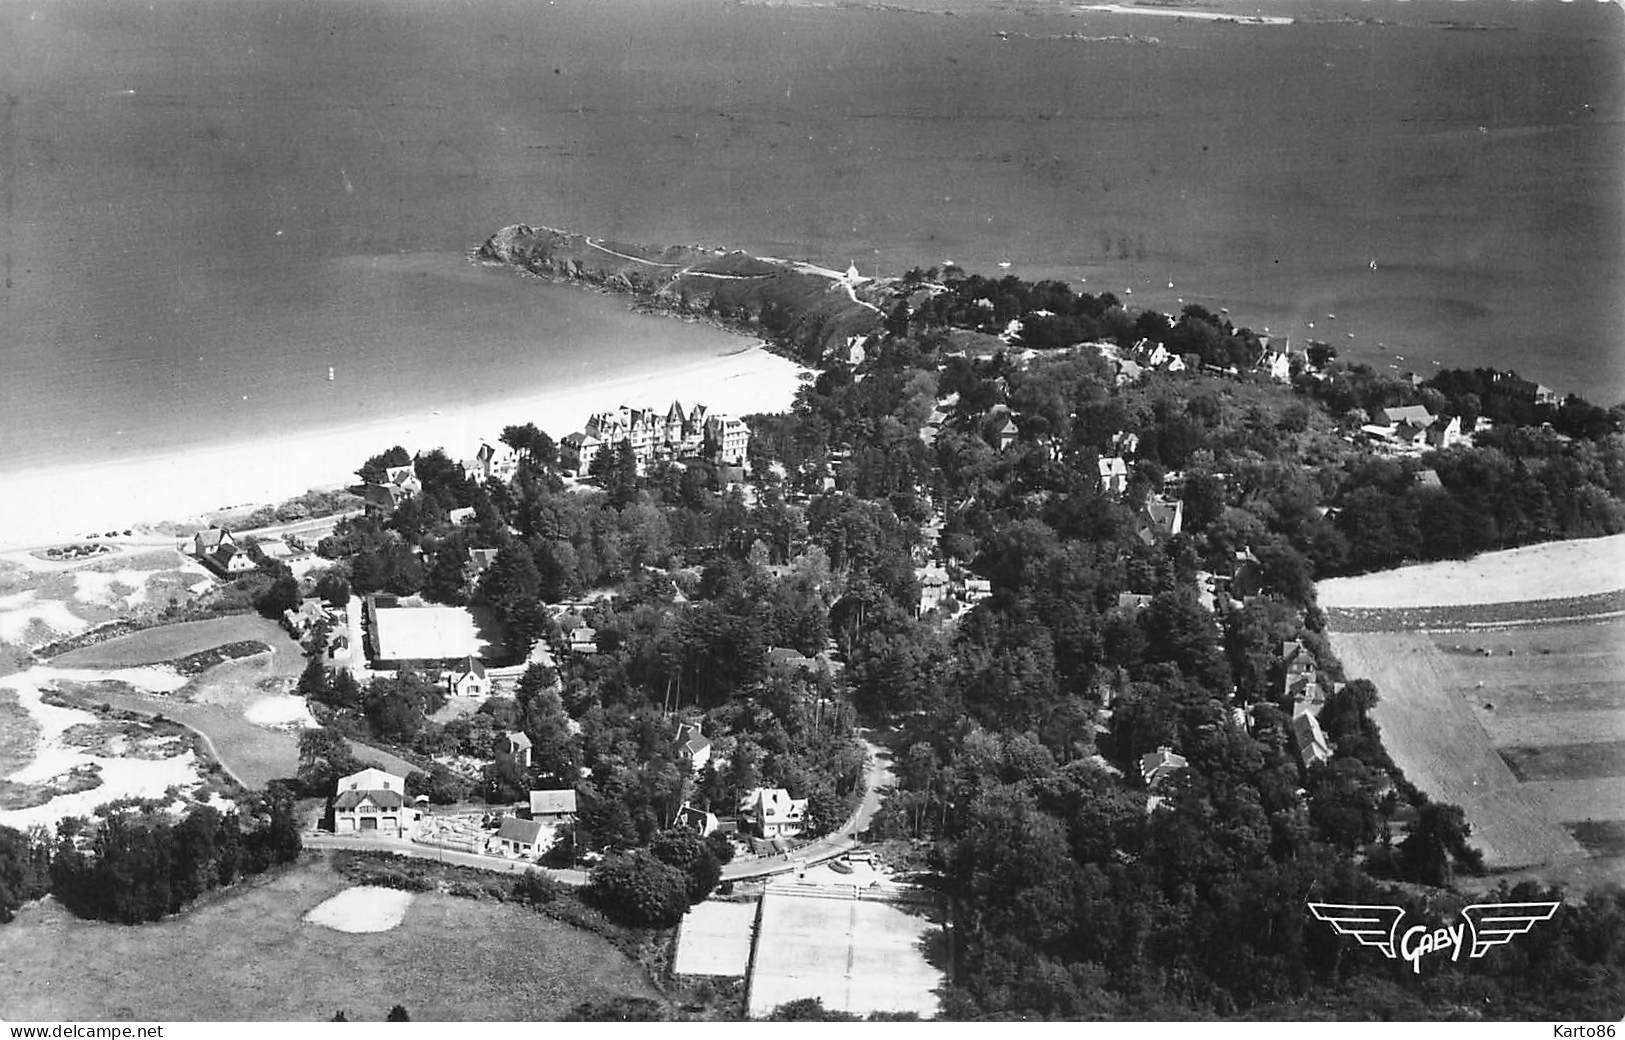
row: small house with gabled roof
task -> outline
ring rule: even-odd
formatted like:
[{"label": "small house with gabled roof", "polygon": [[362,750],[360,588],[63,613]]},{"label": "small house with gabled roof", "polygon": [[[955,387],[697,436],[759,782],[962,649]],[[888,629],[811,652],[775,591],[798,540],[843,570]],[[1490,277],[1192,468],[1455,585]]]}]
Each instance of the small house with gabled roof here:
[{"label": "small house with gabled roof", "polygon": [[712,742],[703,735],[701,725],[697,723],[679,723],[676,738],[680,755],[690,763],[693,772],[699,773],[710,760],[712,753]]},{"label": "small house with gabled roof", "polygon": [[510,731],[503,734],[497,741],[496,753],[497,759],[511,761],[520,769],[527,769],[531,766],[532,743],[525,733],[517,731]]},{"label": "small house with gabled roof", "polygon": [[544,825],[539,821],[507,817],[502,821],[496,837],[497,843],[503,855],[511,858],[534,859],[543,851],[542,844]]},{"label": "small house with gabled roof", "polygon": [[445,676],[449,695],[454,696],[483,698],[491,694],[491,685],[483,663],[478,657],[470,656],[460,660]]},{"label": "small house with gabled roof", "polygon": [[1331,750],[1315,715],[1310,711],[1294,714],[1291,724],[1301,764],[1306,769],[1317,763],[1323,763],[1331,758]]},{"label": "small house with gabled roof", "polygon": [[1139,762],[1141,777],[1148,788],[1154,788],[1168,777],[1188,766],[1188,760],[1165,745],[1140,757]]}]

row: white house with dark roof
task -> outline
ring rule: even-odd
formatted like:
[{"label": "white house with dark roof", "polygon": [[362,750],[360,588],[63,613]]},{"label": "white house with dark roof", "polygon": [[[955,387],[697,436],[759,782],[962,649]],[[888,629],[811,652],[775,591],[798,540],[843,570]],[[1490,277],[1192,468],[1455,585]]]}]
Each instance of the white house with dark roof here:
[{"label": "white house with dark roof", "polygon": [[336,786],[334,805],[334,831],[339,834],[359,834],[398,838],[409,838],[418,813],[410,804],[406,796],[404,778],[381,769],[368,768],[340,779]]},{"label": "white house with dark roof", "polygon": [[694,830],[703,837],[716,832],[720,825],[715,813],[705,810],[699,809],[685,802],[680,808],[671,826]]},{"label": "white house with dark roof", "polygon": [[1100,489],[1111,494],[1122,494],[1127,488],[1128,472],[1125,460],[1119,456],[1107,456],[1099,459],[1097,465]]},{"label": "white house with dark roof", "polygon": [[193,555],[201,558],[206,557],[211,557],[223,547],[230,547],[235,548],[235,541],[227,530],[220,528],[209,528],[195,533],[193,537]]},{"label": "white house with dark roof", "polygon": [[449,695],[454,696],[484,698],[491,694],[491,684],[482,661],[476,657],[470,656],[461,660],[447,673],[446,678]]},{"label": "white house with dark roof", "polygon": [[763,839],[789,838],[800,834],[806,823],[807,799],[793,799],[785,789],[757,788],[745,795],[739,803],[740,821]]},{"label": "white house with dark roof", "polygon": [[680,723],[676,735],[679,753],[690,763],[693,772],[699,773],[710,760],[712,753],[712,742],[703,735],[701,725],[697,723]]},{"label": "white house with dark roof", "polygon": [[482,442],[476,452],[474,458],[460,463],[465,475],[479,484],[494,480],[504,483],[510,481],[517,471],[518,459],[514,451],[505,445],[493,445],[488,442]]}]

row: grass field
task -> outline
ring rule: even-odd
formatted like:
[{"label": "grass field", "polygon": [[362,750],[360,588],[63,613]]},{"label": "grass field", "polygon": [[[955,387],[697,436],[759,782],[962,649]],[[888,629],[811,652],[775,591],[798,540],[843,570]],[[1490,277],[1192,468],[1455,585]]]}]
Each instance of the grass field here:
[{"label": "grass field", "polygon": [[256,639],[272,647],[274,656],[289,656],[295,660],[291,674],[298,675],[300,647],[277,623],[256,615],[233,615],[224,617],[154,627],[69,652],[52,659],[52,664],[61,667],[86,668],[124,667],[164,662],[228,643]]},{"label": "grass field", "polygon": [[306,912],[353,884],[319,859],[256,886],[214,894],[189,912],[156,924],[131,927],[78,920],[50,900],[27,908],[9,925],[0,926],[0,1019],[31,1021],[175,1020],[326,1021],[341,1009],[353,1021],[380,1021],[397,1002],[417,1021],[526,1021],[559,1019],[581,1002],[624,996],[659,998],[640,967],[604,939],[519,906],[429,893],[416,895],[400,926],[387,932],[348,934],[303,921]]},{"label": "grass field", "polygon": [[872,900],[787,893],[769,886],[762,903],[760,928],[749,987],[749,1016],[763,1017],[782,1004],[801,998],[819,997],[826,1008],[864,1015],[877,1011],[915,1012],[925,1019],[936,1015],[939,1003],[935,990],[943,983],[939,952],[942,920],[939,911],[925,905],[899,904]]},{"label": "grass field", "polygon": [[[255,702],[288,693],[305,664],[298,645],[276,623],[254,615],[233,616],[155,627],[63,654],[52,661],[54,667],[107,668],[167,661],[238,640],[257,640],[271,647],[273,653],[217,664],[174,694],[153,694],[135,691],[96,692],[92,698],[125,710],[166,715],[207,735],[223,765],[249,787],[260,788],[269,780],[294,775],[298,761],[298,734],[255,725],[244,714]],[[358,758],[399,773],[411,766],[394,756],[357,745]]]},{"label": "grass field", "polygon": [[1468,560],[1418,564],[1365,575],[1321,581],[1316,589],[1321,608],[1394,608],[1511,603],[1586,596],[1617,591],[1625,586],[1625,534],[1596,538],[1561,541],[1478,555]]},{"label": "grass field", "polygon": [[[1625,865],[1616,836],[1625,830],[1625,618],[1477,631],[1333,632],[1332,642],[1349,676],[1375,681],[1381,698],[1375,712],[1386,746],[1409,778],[1430,796],[1463,805],[1490,867],[1535,869],[1535,876],[1625,880]],[[1589,854],[1595,859],[1576,874],[1576,861]]]}]

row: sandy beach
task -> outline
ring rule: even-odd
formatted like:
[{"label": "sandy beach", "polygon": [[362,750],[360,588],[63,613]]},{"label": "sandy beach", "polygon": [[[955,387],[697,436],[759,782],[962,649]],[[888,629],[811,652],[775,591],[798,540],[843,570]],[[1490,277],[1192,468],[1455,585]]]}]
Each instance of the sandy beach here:
[{"label": "sandy beach", "polygon": [[161,521],[184,521],[221,508],[275,503],[312,489],[353,483],[355,470],[369,457],[398,443],[412,452],[440,447],[453,459],[471,458],[482,439],[494,441],[505,425],[533,422],[557,439],[579,429],[589,413],[622,405],[665,407],[672,400],[706,404],[711,411],[735,415],[788,410],[798,386],[802,369],[755,344],[739,351],[673,365],[655,356],[640,373],[597,383],[554,386],[443,413],[427,412],[329,429],[293,430],[274,440],[228,442],[126,461],[0,472],[0,550],[80,540],[93,534]]},{"label": "sandy beach", "polygon": [[1569,540],[1483,554],[1469,560],[1432,562],[1352,577],[1331,579],[1318,583],[1317,594],[1323,608],[1407,608],[1517,602],[1585,596],[1625,589],[1625,534],[1597,538]]}]

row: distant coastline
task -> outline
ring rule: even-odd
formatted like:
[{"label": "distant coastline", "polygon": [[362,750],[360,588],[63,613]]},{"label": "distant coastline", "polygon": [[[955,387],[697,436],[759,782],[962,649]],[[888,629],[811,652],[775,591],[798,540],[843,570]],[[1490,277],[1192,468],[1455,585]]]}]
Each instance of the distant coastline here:
[{"label": "distant coastline", "polygon": [[513,267],[546,279],[632,296],[641,311],[693,321],[704,321],[726,331],[760,337],[795,361],[814,364],[839,344],[877,332],[883,325],[878,299],[866,299],[878,282],[850,270],[844,273],[803,261],[754,256],[741,250],[696,246],[658,246],[611,241],[543,225],[516,224],[504,227],[487,239],[473,254],[477,260]]},{"label": "distant coastline", "polygon": [[442,448],[455,459],[474,452],[481,440],[494,441],[505,425],[533,422],[560,437],[579,426],[592,412],[624,403],[700,399],[715,409],[737,415],[788,409],[800,384],[801,368],[763,349],[759,342],[697,360],[650,357],[633,372],[595,381],[589,376],[541,388],[517,388],[509,397],[472,405],[303,430],[280,437],[237,440],[126,459],[0,471],[0,482],[9,492],[0,503],[0,551],[82,540],[89,534],[168,522],[187,522],[222,509],[272,505],[314,489],[354,483],[354,470],[371,455],[397,444],[413,451]]}]

